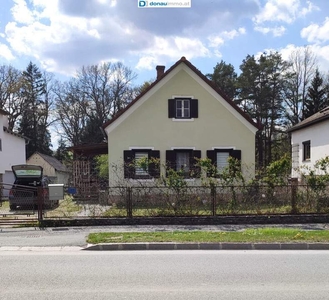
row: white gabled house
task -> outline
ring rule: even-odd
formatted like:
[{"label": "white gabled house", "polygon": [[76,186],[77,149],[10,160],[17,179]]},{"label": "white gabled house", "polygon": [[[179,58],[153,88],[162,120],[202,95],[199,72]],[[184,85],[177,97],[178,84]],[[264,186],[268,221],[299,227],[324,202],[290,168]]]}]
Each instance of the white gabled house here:
[{"label": "white gabled house", "polygon": [[140,95],[135,99],[123,110],[103,126],[108,136],[109,171],[109,184],[113,185],[118,174],[113,174],[113,165],[131,165],[120,174],[122,179],[135,180],[156,178],[166,173],[163,168],[158,169],[151,165],[148,171],[130,163],[143,158],[156,158],[160,160],[162,166],[166,164],[177,170],[184,170],[190,180],[193,173],[194,161],[199,158],[209,158],[219,168],[224,167],[229,156],[234,157],[242,162],[242,166],[247,165],[254,169],[255,159],[255,135],[259,128],[257,124],[247,115],[230,99],[210,81],[193,65],[184,56],[165,72],[165,66],[157,66],[157,79]]},{"label": "white gabled house", "polygon": [[[14,176],[11,167],[13,165],[22,164],[26,164],[26,139],[20,135],[12,131],[8,130],[8,117],[9,113],[2,109],[0,109],[0,181],[11,185],[14,181]],[[4,190],[4,196],[6,196],[6,190]]]},{"label": "white gabled house", "polygon": [[307,175],[307,168],[313,168],[314,164],[320,159],[329,156],[329,106],[328,106],[317,113],[302,121],[289,129],[288,131],[291,135],[292,157],[292,177],[301,179],[301,175],[298,169],[302,169]]}]

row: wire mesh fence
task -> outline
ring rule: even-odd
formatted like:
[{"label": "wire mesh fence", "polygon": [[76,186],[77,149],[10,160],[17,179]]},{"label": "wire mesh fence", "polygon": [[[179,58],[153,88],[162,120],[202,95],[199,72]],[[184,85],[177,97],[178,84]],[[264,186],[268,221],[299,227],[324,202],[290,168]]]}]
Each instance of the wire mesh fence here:
[{"label": "wire mesh fence", "polygon": [[107,187],[97,191],[92,197],[86,196],[82,198],[66,193],[64,199],[57,201],[49,201],[49,189],[22,186],[0,183],[0,216],[11,215],[30,215],[40,218],[65,218],[76,219],[80,218],[147,217],[198,216],[262,215],[271,214],[288,214],[295,213],[300,214],[329,213],[329,186],[288,185],[274,186],[265,186],[261,185],[247,186],[187,186],[177,187],[155,186],[127,186]]},{"label": "wire mesh fence", "polygon": [[145,217],[197,216],[219,216],[242,215],[293,214],[329,213],[329,186],[319,189],[315,189],[305,185],[294,186],[289,184],[282,186],[255,186],[251,187],[241,186],[217,186],[213,187],[197,186],[186,186],[178,188],[149,186],[141,187],[110,187],[98,191],[97,196],[80,198],[76,198],[71,195],[66,195],[64,199],[59,201],[59,205],[52,209],[44,210],[44,218],[80,218]]}]

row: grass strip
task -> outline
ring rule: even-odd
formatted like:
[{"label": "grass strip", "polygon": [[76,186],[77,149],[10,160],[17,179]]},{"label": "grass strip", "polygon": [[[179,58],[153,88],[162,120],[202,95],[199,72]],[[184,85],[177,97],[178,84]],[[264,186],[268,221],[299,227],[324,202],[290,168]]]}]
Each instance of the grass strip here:
[{"label": "grass strip", "polygon": [[325,230],[304,230],[285,228],[260,228],[256,229],[247,229],[243,231],[236,232],[218,231],[177,231],[145,232],[112,232],[92,233],[88,235],[87,242],[92,244],[105,243],[125,243],[148,242],[178,242],[183,243],[202,242],[206,243],[217,242],[236,242],[247,243],[267,242],[276,243],[307,242],[311,243],[322,242],[329,242],[329,231]]}]

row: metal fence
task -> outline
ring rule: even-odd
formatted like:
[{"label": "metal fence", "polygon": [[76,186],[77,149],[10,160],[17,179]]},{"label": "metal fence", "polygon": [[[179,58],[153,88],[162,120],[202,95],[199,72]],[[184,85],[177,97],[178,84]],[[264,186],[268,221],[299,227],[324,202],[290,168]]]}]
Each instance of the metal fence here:
[{"label": "metal fence", "polygon": [[106,188],[98,191],[97,196],[88,197],[88,194],[81,198],[67,193],[64,198],[58,202],[49,201],[48,189],[17,186],[13,189],[12,185],[0,184],[0,224],[9,223],[20,223],[38,221],[45,219],[70,219],[126,217],[130,218],[139,217],[220,216],[245,215],[296,214],[329,213],[329,186],[321,187],[312,187],[305,185],[296,185],[266,186],[257,185],[249,186],[194,186],[162,187],[156,186],[132,187],[122,186]]},{"label": "metal fence", "polygon": [[111,187],[99,191],[98,196],[78,198],[68,195],[53,209],[44,210],[43,218],[64,218],[77,219],[81,218],[144,217],[197,216],[219,216],[242,215],[288,214],[295,213],[299,214],[322,213],[329,213],[329,186],[320,189],[316,189],[302,185],[286,185],[282,186],[217,186],[213,187],[191,186],[175,188],[165,187]]}]

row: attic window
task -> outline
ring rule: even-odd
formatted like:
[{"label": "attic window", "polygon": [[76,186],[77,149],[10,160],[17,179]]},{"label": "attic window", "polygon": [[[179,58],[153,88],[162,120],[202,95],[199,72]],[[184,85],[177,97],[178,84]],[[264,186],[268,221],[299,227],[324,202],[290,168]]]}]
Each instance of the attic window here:
[{"label": "attic window", "polygon": [[187,98],[181,97],[183,98],[177,98],[169,99],[168,102],[168,118],[177,119],[189,119],[198,118],[198,101],[197,99]]}]

